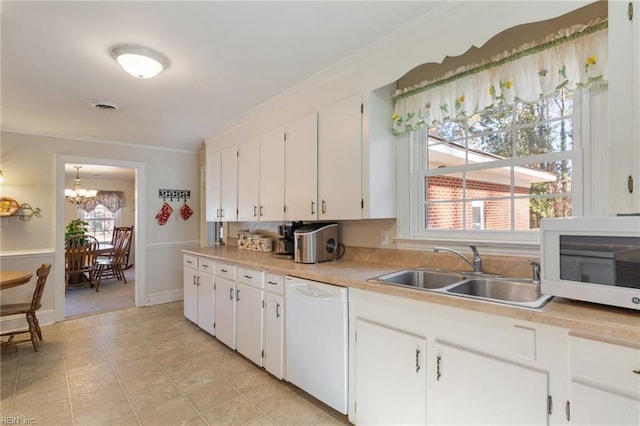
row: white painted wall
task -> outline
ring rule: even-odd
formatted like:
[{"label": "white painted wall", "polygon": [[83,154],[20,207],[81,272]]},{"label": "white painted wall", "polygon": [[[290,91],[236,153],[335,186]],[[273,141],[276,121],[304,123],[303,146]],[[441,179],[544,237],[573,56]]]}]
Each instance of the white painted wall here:
[{"label": "white painted wall", "polygon": [[[158,149],[120,144],[102,143],[2,132],[0,159],[5,181],[0,187],[0,195],[14,198],[21,203],[28,203],[42,210],[42,217],[22,222],[16,217],[5,218],[0,229],[0,257],[2,269],[28,269],[34,271],[43,261],[63,265],[53,272],[45,290],[41,324],[64,318],[64,253],[61,249],[64,230],[65,218],[63,158],[86,158],[106,162],[127,162],[139,165],[144,174],[137,179],[144,183],[143,193],[136,193],[134,199],[145,200],[140,206],[136,226],[138,245],[136,264],[142,266],[135,284],[144,290],[136,299],[140,306],[182,299],[182,264],[180,248],[200,245],[200,153],[175,150]],[[158,226],[154,217],[162,204],[157,191],[162,188],[191,190],[190,204],[195,212],[187,221],[180,219],[178,212],[183,202],[171,202],[174,212],[165,226]],[[3,303],[31,296],[27,285],[2,292]],[[83,186],[91,184],[91,179],[83,179]]]}]

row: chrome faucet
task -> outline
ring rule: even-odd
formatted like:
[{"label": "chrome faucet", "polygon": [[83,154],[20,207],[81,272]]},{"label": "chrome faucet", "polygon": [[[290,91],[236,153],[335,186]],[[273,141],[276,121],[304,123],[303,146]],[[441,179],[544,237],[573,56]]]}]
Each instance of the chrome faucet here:
[{"label": "chrome faucet", "polygon": [[444,251],[452,253],[457,255],[462,258],[465,262],[471,266],[475,274],[482,274],[482,260],[480,256],[478,251],[474,245],[469,245],[472,251],[473,255],[473,261],[471,261],[463,254],[459,251],[444,247],[434,247],[434,252]]},{"label": "chrome faucet", "polygon": [[532,283],[535,284],[539,284],[541,283],[540,278],[540,265],[539,263],[532,260],[528,260],[528,262],[532,267]]}]

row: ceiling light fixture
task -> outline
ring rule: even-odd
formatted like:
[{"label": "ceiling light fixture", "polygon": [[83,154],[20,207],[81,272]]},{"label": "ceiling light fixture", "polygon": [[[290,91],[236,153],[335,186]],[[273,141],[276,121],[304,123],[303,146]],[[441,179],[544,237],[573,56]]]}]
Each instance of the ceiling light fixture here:
[{"label": "ceiling light fixture", "polygon": [[169,61],[166,56],[154,50],[145,47],[126,44],[128,45],[120,45],[116,46],[111,49],[111,54],[126,72],[138,78],[152,78],[169,66]]},{"label": "ceiling light fixture", "polygon": [[94,198],[97,194],[97,190],[88,190],[81,188],[81,180],[79,176],[79,171],[82,166],[74,166],[77,170],[74,187],[74,189],[65,189],[65,200],[73,204],[78,208],[80,208],[88,201]]}]

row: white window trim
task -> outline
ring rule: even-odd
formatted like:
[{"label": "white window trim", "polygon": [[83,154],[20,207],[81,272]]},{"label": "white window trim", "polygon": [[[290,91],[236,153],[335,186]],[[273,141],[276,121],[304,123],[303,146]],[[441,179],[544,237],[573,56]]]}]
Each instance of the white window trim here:
[{"label": "white window trim", "polygon": [[[442,245],[468,252],[468,244],[474,244],[482,253],[526,257],[540,257],[540,231],[466,231],[430,230],[427,236],[420,236],[417,231],[420,227],[419,200],[415,196],[421,183],[418,144],[410,140],[411,135],[404,135],[398,139],[398,205],[397,236],[394,241],[398,249],[431,251],[435,246]],[[596,87],[582,92],[580,96],[574,96],[574,109],[580,113],[573,115],[574,143],[572,160],[573,172],[572,185],[573,215],[583,215],[598,214],[607,203],[606,193],[603,189],[608,185],[606,156],[600,155],[607,144],[607,99],[606,90]]]}]

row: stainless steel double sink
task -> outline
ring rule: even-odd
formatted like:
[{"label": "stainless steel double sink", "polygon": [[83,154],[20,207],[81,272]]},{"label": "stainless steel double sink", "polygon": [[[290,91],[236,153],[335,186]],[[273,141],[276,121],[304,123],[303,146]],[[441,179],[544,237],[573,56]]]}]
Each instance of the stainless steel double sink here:
[{"label": "stainless steel double sink", "polygon": [[457,296],[529,308],[538,309],[545,305],[553,297],[541,293],[540,284],[531,282],[532,280],[516,278],[501,278],[472,273],[468,274],[428,268],[412,268],[395,272],[370,279],[369,281],[406,287]]}]

